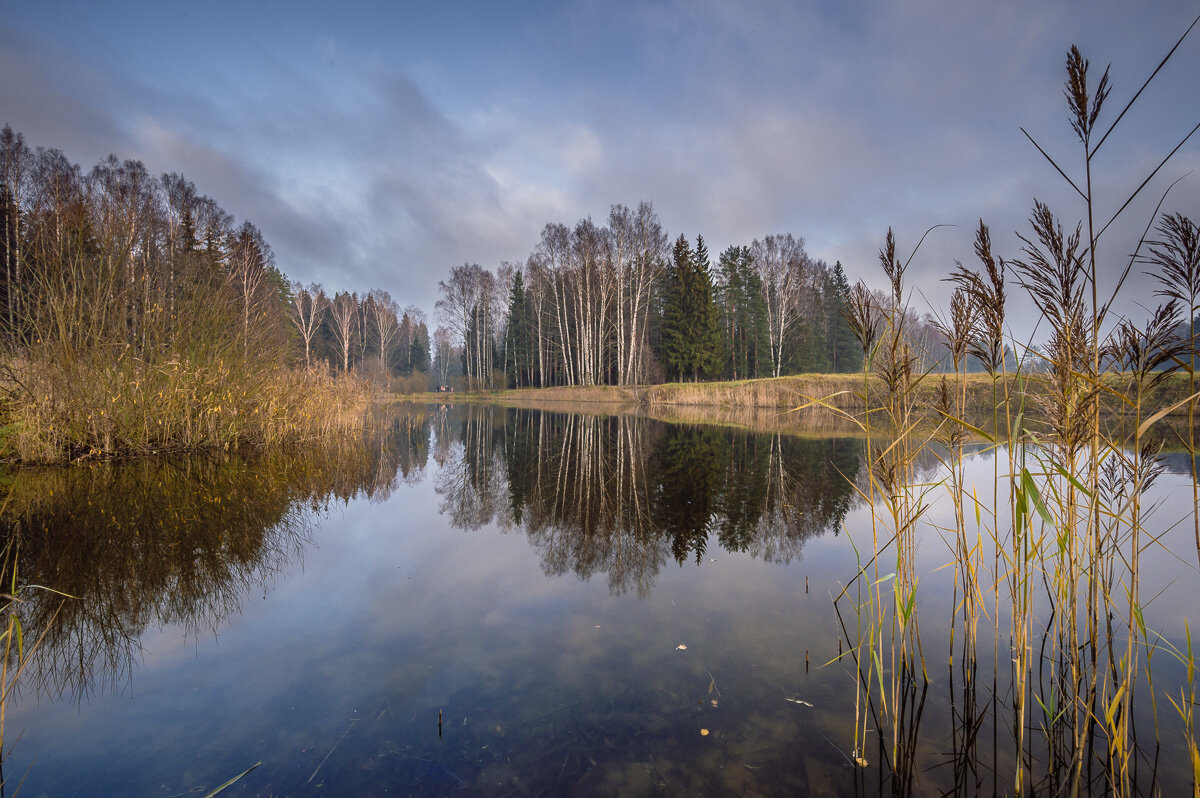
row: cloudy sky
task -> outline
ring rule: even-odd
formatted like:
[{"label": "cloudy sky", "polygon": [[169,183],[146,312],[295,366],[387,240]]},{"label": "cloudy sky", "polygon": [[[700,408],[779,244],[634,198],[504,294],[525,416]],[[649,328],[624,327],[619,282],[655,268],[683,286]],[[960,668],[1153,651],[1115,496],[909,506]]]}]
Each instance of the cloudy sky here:
[{"label": "cloudy sky", "polygon": [[[513,2],[42,2],[11,5],[0,27],[0,116],[35,145],[60,148],[86,169],[108,153],[142,160],[152,172],[180,171],[237,217],[260,225],[288,276],[339,290],[381,288],[432,313],[439,281],[453,264],[524,261],[546,222],[606,217],[610,204],[652,200],[671,236],[704,234],[712,252],[778,231],[805,237],[812,256],[843,262],[850,276],[879,285],[876,253],[890,225],[907,253],[931,224],[953,225],[933,231],[912,263],[912,281],[935,310],[945,302],[944,274],[956,258],[970,260],[972,228],[984,218],[1002,255],[1015,256],[1033,197],[1045,200],[1072,224],[1082,213],[1078,200],[1019,131],[1023,126],[1076,177],[1082,174],[1080,148],[1068,125],[1061,91],[1067,47],[1077,43],[1098,73],[1110,63],[1114,86],[1108,118],[1112,120],[1200,11],[1194,1],[1010,2],[760,2],[736,0]],[[1200,119],[1200,28],[1194,31],[1097,157],[1094,178],[1105,219]],[[1119,270],[1162,193],[1179,176],[1165,207],[1200,218],[1200,139],[1187,143],[1101,243],[1106,266]],[[1147,280],[1136,280],[1122,305],[1131,312],[1153,301]]]}]

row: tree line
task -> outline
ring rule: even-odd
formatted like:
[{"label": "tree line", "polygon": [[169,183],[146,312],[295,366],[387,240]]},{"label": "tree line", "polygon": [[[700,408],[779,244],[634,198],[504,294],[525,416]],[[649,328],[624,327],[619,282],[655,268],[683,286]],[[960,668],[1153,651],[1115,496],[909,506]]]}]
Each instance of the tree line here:
[{"label": "tree line", "polygon": [[[7,125],[0,134],[0,321],[7,352],[29,351],[52,342],[67,358],[98,347],[124,350],[144,359],[164,347],[201,335],[210,341],[232,335],[245,360],[263,354],[307,367],[323,360],[341,372],[363,367],[400,375],[429,371],[429,336],[423,312],[411,306],[402,311],[385,290],[327,295],[320,285],[305,286],[285,278],[260,230],[249,221],[240,223],[178,172],[152,177],[141,162],[110,156],[85,173],[58,149],[27,146],[23,136]],[[236,309],[237,323],[224,331],[202,324],[214,300]]]},{"label": "tree line", "polygon": [[412,307],[405,311],[383,290],[327,296],[321,287],[287,280],[260,230],[248,220],[240,222],[180,173],[152,176],[141,162],[108,156],[86,173],[58,149],[31,146],[7,124],[0,133],[0,422],[0,450],[12,445],[23,460],[55,460],[80,456],[194,448],[311,437],[359,423],[370,401],[366,377],[420,374],[429,370],[429,337],[422,312]]},{"label": "tree line", "polygon": [[840,262],[831,265],[806,253],[804,240],[791,234],[770,235],[744,246],[729,246],[713,263],[703,236],[669,239],[651,202],[641,202],[636,209],[614,204],[603,227],[586,218],[571,226],[547,223],[536,246],[523,264],[502,263],[495,273],[471,262],[453,268],[438,289],[435,371],[447,376],[457,352],[461,373],[471,387],[535,387],[559,385],[623,385],[674,380],[743,379],[811,372],[852,372],[861,369],[862,354],[843,315],[850,287]]}]

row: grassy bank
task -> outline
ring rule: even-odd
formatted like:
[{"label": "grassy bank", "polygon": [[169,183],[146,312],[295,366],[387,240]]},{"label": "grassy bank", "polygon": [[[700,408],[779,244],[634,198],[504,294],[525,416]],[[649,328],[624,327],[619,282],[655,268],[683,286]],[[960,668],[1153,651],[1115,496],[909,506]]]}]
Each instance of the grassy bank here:
[{"label": "grassy bank", "polygon": [[[569,410],[581,405],[640,407],[665,420],[710,419],[732,415],[736,424],[758,428],[767,417],[774,426],[779,412],[789,412],[788,428],[807,427],[813,429],[854,429],[856,425],[845,417],[862,412],[863,380],[861,374],[808,374],[775,378],[719,382],[671,383],[642,386],[566,386],[452,394],[430,393],[412,397],[417,401],[466,403],[487,402],[511,406]],[[947,388],[957,396],[961,382],[966,420],[981,426],[993,417],[998,398],[1008,395],[1015,404],[1025,403],[1030,419],[1036,421],[1040,404],[1051,388],[1042,375],[1000,377],[994,381],[986,374],[946,375]],[[939,420],[936,410],[942,389],[942,375],[928,375],[911,387],[913,404],[930,422]],[[1170,407],[1184,400],[1190,391],[1187,374],[1173,374],[1154,386],[1146,401],[1151,407]],[[1125,377],[1109,373],[1103,379],[1102,408],[1112,421],[1128,409],[1118,396],[1124,389]],[[868,382],[871,407],[884,407],[887,388],[880,378],[872,376]],[[1175,420],[1187,417],[1186,407],[1182,405],[1166,417]]]},{"label": "grassy bank", "polygon": [[374,397],[369,384],[353,376],[334,378],[324,372],[280,367],[262,371],[225,363],[174,361],[153,365],[129,358],[102,367],[92,363],[22,362],[10,364],[10,380],[15,388],[3,406],[5,456],[29,463],[63,462],[83,458],[131,456],[148,453],[230,448],[241,444],[263,445],[323,437],[361,428]]}]

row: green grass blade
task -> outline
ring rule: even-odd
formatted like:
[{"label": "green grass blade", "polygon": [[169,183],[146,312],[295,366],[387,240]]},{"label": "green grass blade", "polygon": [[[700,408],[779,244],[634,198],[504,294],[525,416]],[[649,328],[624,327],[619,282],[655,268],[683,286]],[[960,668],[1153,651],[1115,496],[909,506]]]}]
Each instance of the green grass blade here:
[{"label": "green grass blade", "polygon": [[211,798],[222,792],[227,788],[235,783],[262,764],[261,760],[227,781],[210,792],[205,795],[205,798]]},{"label": "green grass blade", "polygon": [[1023,492],[1027,493],[1039,515],[1048,526],[1055,527],[1055,523],[1046,506],[1042,498],[1034,480],[1027,468],[1022,468],[1021,474],[1022,488]]},{"label": "green grass blade", "polygon": [[1059,464],[1055,462],[1054,470],[1066,479],[1078,490],[1087,496],[1089,499],[1092,498],[1092,492],[1074,476],[1068,472]]}]

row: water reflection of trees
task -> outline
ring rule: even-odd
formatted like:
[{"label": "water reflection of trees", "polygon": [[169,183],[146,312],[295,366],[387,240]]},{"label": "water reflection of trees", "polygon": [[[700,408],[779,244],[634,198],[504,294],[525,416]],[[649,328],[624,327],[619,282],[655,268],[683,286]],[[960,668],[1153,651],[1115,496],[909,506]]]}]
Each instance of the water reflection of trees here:
[{"label": "water reflection of trees", "polygon": [[572,572],[584,578],[604,572],[614,593],[633,590],[646,595],[665,562],[701,561],[712,538],[726,551],[743,551],[770,561],[788,562],[799,555],[805,541],[830,529],[837,530],[851,503],[860,445],[847,439],[813,439],[718,428],[672,425],[637,416],[601,416],[468,406],[443,415],[438,424],[437,458],[442,465],[436,489],[443,498],[441,508],[455,526],[471,530],[490,523],[523,528],[549,574]]},{"label": "water reflection of trees", "polygon": [[15,561],[17,585],[39,585],[57,590],[24,589],[16,609],[27,642],[23,681],[41,693],[85,696],[96,690],[113,689],[131,677],[142,632],[153,625],[178,624],[190,634],[217,630],[249,594],[266,592],[281,571],[299,559],[314,519],[332,502],[363,496],[370,500],[384,500],[400,481],[421,477],[429,453],[429,424],[422,414],[388,414],[359,439],[307,447],[59,468],[24,470],[8,476],[0,532],[8,552],[4,578],[8,585]]}]

